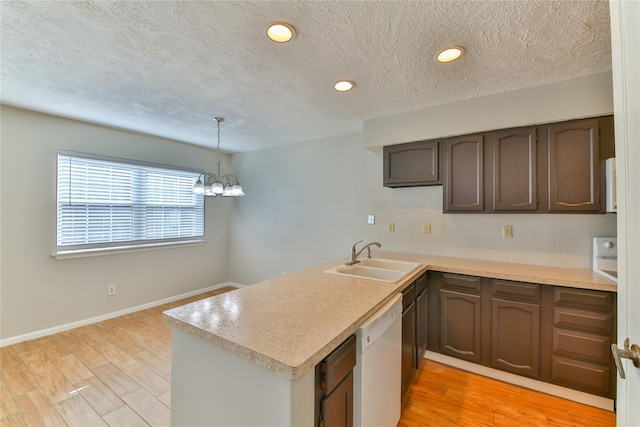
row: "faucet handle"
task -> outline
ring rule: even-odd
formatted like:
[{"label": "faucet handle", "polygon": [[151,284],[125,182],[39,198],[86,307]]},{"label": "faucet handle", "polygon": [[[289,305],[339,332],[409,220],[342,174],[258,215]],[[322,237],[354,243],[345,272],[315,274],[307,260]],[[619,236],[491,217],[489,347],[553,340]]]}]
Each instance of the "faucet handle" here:
[{"label": "faucet handle", "polygon": [[352,265],[359,261],[356,260],[358,255],[356,252],[356,247],[360,242],[361,244],[362,240],[359,240],[353,245],[350,252],[350,256],[349,261],[344,265]]}]

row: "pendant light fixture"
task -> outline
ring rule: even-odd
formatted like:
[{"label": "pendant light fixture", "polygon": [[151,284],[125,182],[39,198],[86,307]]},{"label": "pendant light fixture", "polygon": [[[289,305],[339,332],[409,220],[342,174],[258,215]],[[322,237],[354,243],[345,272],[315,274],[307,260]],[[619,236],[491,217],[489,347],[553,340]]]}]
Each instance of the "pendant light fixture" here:
[{"label": "pendant light fixture", "polygon": [[225,119],[221,117],[213,117],[217,124],[217,149],[218,153],[217,162],[217,174],[208,172],[202,172],[193,187],[193,193],[208,196],[236,197],[245,195],[237,177],[233,174],[229,173],[221,176],[220,125]]}]

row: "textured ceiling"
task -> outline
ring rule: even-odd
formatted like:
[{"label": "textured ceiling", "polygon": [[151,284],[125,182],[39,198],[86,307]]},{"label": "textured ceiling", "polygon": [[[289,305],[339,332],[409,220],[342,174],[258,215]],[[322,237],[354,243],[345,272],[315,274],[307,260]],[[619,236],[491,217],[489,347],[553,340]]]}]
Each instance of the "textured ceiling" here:
[{"label": "textured ceiling", "polygon": [[[6,104],[213,147],[216,143],[213,116],[226,117],[221,133],[223,151],[240,152],[342,134],[362,129],[363,121],[450,102],[608,71],[611,67],[608,1],[575,1],[328,1],[79,1],[17,2],[1,1],[1,101]],[[264,37],[267,23],[278,20],[289,22],[297,29],[297,37],[290,43],[276,44]],[[441,48],[454,44],[466,46],[467,54],[457,62],[439,65],[433,58]],[[355,80],[356,88],[348,93],[336,93],[331,86],[338,79]]]}]

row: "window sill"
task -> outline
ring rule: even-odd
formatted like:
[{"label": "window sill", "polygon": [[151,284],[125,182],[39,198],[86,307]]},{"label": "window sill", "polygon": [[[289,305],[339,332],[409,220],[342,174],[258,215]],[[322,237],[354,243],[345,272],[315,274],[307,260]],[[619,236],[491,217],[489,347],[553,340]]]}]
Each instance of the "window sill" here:
[{"label": "window sill", "polygon": [[150,251],[180,247],[201,246],[208,242],[205,240],[190,240],[190,241],[163,243],[157,243],[146,245],[124,246],[108,248],[88,249],[69,251],[62,251],[51,254],[56,260],[67,259],[90,257],[128,253],[146,251]]}]

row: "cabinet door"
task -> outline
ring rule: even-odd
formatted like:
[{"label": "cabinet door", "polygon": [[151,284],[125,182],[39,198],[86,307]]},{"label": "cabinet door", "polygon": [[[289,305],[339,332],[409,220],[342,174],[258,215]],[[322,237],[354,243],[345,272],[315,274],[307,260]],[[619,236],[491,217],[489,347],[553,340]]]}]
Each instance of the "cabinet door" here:
[{"label": "cabinet door", "polygon": [[532,127],[495,131],[493,141],[493,211],[535,211],[537,207],[537,160],[536,129]]},{"label": "cabinet door", "polygon": [[549,211],[553,212],[562,211],[590,211],[597,212],[601,210],[600,195],[600,167],[598,119],[567,122],[549,126],[548,147],[548,163]]},{"label": "cabinet door", "polygon": [[447,139],[445,143],[446,151],[446,176],[444,192],[444,212],[467,211],[482,211],[484,207],[484,182],[483,178],[484,162],[484,136],[480,134],[466,136]]},{"label": "cabinet door", "polygon": [[517,374],[535,378],[539,378],[540,344],[540,305],[529,303],[511,301],[492,298],[492,367]]},{"label": "cabinet door", "polygon": [[416,331],[415,327],[416,323],[416,305],[414,301],[403,313],[402,322],[402,356],[401,367],[402,389],[402,395],[404,395],[409,386],[415,370],[415,364],[416,344],[415,339],[416,335]]},{"label": "cabinet door", "polygon": [[321,418],[324,422],[324,427],[353,427],[353,372],[350,372],[340,384],[327,396],[321,402]]},{"label": "cabinet door", "polygon": [[384,169],[384,178],[383,185],[389,187],[420,186],[441,184],[439,169],[439,141],[424,141],[383,147]]},{"label": "cabinet door", "polygon": [[441,353],[480,364],[481,316],[481,295],[472,295],[446,290],[440,290],[441,309],[440,336]]},{"label": "cabinet door", "polygon": [[424,359],[424,355],[427,349],[428,327],[428,307],[427,292],[426,289],[416,298],[416,369],[419,368]]}]

